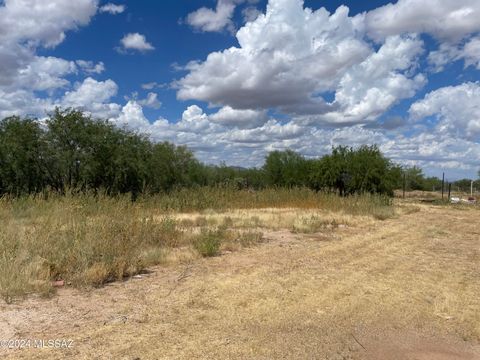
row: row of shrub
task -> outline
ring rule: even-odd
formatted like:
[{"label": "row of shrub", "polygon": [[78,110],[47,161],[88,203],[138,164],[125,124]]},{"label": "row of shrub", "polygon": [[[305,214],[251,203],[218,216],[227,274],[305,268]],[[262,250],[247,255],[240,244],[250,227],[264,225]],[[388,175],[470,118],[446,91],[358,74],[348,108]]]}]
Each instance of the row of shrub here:
[{"label": "row of shrub", "polygon": [[[0,121],[0,195],[10,194],[15,196],[52,191],[62,193],[70,188],[80,192],[101,191],[111,195],[129,193],[135,198],[142,194],[164,193],[174,189],[204,186],[230,186],[234,188],[258,189],[268,187],[307,187],[311,189],[335,192],[345,195],[357,193],[376,193],[392,195],[394,189],[402,187],[404,170],[385,157],[376,146],[363,146],[356,149],[341,146],[332,149],[332,153],[319,158],[308,159],[291,150],[270,152],[263,167],[248,169],[223,166],[211,166],[200,163],[189,149],[165,142],[159,143],[152,142],[147,136],[120,128],[104,120],[93,119],[81,112],[72,109],[62,110],[58,109],[44,121],[11,117]],[[407,169],[408,188],[414,190],[418,188],[429,190],[431,186],[418,168]]]}]

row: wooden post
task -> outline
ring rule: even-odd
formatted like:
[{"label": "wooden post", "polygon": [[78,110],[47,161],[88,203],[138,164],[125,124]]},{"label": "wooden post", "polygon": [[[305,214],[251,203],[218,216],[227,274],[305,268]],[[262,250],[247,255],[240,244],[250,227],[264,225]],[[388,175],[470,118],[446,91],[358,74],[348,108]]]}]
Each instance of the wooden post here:
[{"label": "wooden post", "polygon": [[445,173],[443,173],[442,180],[442,200],[444,200],[444,189],[445,177]]},{"label": "wooden post", "polygon": [[448,199],[446,200],[450,201],[451,195],[451,185],[453,184],[449,183],[448,186]]},{"label": "wooden post", "polygon": [[406,174],[404,171],[403,178],[403,197],[405,200],[406,186]]}]

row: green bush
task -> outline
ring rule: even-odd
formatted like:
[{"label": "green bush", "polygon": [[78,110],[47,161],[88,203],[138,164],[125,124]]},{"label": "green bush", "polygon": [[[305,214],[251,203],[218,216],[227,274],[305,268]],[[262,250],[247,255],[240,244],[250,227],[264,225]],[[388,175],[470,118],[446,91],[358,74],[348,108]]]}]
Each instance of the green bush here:
[{"label": "green bush", "polygon": [[219,252],[222,241],[223,236],[223,232],[218,230],[202,230],[201,234],[194,240],[194,246],[197,251],[204,257],[209,257],[218,256]]}]

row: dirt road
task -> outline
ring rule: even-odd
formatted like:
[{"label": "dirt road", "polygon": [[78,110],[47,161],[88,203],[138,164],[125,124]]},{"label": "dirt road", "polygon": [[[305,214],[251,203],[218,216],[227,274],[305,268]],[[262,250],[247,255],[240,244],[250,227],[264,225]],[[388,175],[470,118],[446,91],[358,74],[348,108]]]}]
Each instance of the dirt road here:
[{"label": "dirt road", "polygon": [[480,359],[480,211],[457,208],[419,206],[420,211],[384,221],[310,234],[293,234],[287,230],[265,233],[265,242],[257,246],[210,259],[196,260],[173,266],[155,268],[147,275],[87,292],[65,288],[51,299],[31,298],[12,305],[0,304],[0,339],[72,339],[73,343],[69,349],[45,349],[0,350],[0,357],[30,359],[229,359]]}]

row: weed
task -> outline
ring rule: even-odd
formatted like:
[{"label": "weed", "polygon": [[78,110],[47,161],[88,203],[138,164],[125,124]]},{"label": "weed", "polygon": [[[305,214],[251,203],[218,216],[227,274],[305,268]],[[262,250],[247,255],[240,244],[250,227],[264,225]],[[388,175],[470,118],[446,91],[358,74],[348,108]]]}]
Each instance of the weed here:
[{"label": "weed", "polygon": [[247,231],[245,232],[241,232],[238,237],[238,241],[242,247],[249,247],[257,244],[261,242],[263,238],[263,234],[261,232],[251,231]]},{"label": "weed", "polygon": [[222,242],[223,232],[218,230],[203,230],[198,237],[194,240],[193,244],[195,248],[201,256],[205,257],[209,257],[218,256],[220,248]]}]

